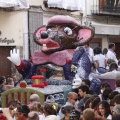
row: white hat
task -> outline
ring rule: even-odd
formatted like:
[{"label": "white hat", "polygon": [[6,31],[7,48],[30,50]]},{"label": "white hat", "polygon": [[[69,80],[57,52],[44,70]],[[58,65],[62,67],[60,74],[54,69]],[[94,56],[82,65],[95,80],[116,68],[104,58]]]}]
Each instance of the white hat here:
[{"label": "white hat", "polygon": [[58,117],[55,115],[50,115],[46,117],[45,120],[60,120],[59,117]]}]

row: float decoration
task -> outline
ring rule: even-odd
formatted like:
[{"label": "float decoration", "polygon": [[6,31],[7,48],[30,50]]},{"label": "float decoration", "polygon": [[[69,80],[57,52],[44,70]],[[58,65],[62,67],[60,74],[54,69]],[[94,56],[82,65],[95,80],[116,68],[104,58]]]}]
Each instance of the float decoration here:
[{"label": "float decoration", "polygon": [[40,72],[42,75],[43,77],[44,75],[44,81],[46,81],[46,69],[45,68],[41,68],[40,71]]},{"label": "float decoration", "polygon": [[41,68],[40,71],[41,73],[45,73],[46,71],[46,69],[45,68]]},{"label": "float decoration", "polygon": [[79,47],[79,49],[73,54],[72,63],[71,69],[77,73],[78,77],[76,78],[81,78],[83,80],[84,79],[88,79],[89,77],[89,75],[91,71],[91,62],[88,56],[85,52],[85,51],[83,47]]},{"label": "float decoration", "polygon": [[22,88],[26,88],[27,86],[27,85],[26,81],[21,81],[20,84],[21,89]]},{"label": "float decoration", "polygon": [[76,73],[74,80],[73,78],[72,88],[75,89],[81,86],[82,81],[78,74]]},{"label": "float decoration", "polygon": [[35,87],[43,88],[48,85],[46,81],[44,81],[44,76],[38,75],[34,75],[36,76],[32,76],[33,84],[30,86]]},{"label": "float decoration", "polygon": [[[32,63],[28,60],[20,60],[20,56],[19,51],[18,49],[16,53],[16,50],[11,51],[10,57],[8,57],[9,60],[16,65],[16,67],[20,74],[22,74],[23,79],[29,79],[34,75],[36,74],[37,67],[41,65],[46,65],[50,64],[59,66],[63,67],[63,71],[65,80],[67,80],[72,81],[75,75],[75,73],[71,71],[71,61],[76,48],[79,46],[81,46],[91,41],[94,36],[94,29],[90,27],[86,26],[82,26],[74,19],[69,16],[57,15],[52,17],[48,20],[48,21],[47,25],[42,26],[37,29],[34,33],[34,42],[41,46],[41,50],[35,50],[32,57]],[[49,74],[51,75],[46,79],[49,79],[53,74],[51,74],[50,73],[50,72],[47,68],[46,70],[46,75],[48,75]]]}]

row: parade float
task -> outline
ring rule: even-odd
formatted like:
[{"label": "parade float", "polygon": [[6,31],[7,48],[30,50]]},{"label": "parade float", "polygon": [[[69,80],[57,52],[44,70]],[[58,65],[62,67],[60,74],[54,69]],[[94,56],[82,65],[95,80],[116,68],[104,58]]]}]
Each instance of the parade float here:
[{"label": "parade float", "polygon": [[[78,77],[82,79],[88,78],[89,75],[91,70],[91,65],[90,61],[83,48],[81,47],[76,51],[75,49],[80,46],[85,45],[83,44],[87,43],[91,41],[94,35],[94,31],[92,28],[85,26],[81,26],[77,21],[72,18],[68,16],[58,15],[51,17],[48,21],[47,25],[39,27],[35,32],[34,35],[34,40],[38,45],[42,46],[41,50],[35,50],[32,56],[32,61],[26,60],[21,60],[20,57],[19,50],[14,50],[10,52],[10,57],[7,58],[15,65],[18,72],[22,75],[22,79],[20,80],[18,85],[13,89],[11,89],[8,91],[2,93],[2,105],[3,107],[7,106],[9,101],[12,99],[17,99],[22,102],[20,103],[28,104],[29,102],[29,98],[31,94],[36,93],[40,96],[40,100],[41,104],[45,101],[47,100],[51,100],[58,103],[63,104],[66,99],[66,96],[69,91],[71,91],[72,87],[72,82],[74,78],[76,73],[72,70],[71,69],[77,68],[76,72],[78,72]],[[40,75],[36,75],[36,71],[39,65],[40,69]],[[28,81],[26,80],[31,79],[31,84],[27,85]],[[26,81],[21,81],[24,80]]]}]

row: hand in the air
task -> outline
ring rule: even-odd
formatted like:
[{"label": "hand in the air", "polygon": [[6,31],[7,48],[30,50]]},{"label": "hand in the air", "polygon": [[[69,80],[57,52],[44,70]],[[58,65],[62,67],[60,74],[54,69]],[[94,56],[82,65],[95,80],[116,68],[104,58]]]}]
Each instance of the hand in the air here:
[{"label": "hand in the air", "polygon": [[12,116],[11,116],[9,108],[2,108],[2,111],[5,118],[6,116],[7,120],[13,120]]},{"label": "hand in the air", "polygon": [[19,66],[21,64],[20,55],[19,49],[18,48],[16,52],[16,49],[14,49],[10,51],[10,57],[7,57],[11,62],[17,66]]}]

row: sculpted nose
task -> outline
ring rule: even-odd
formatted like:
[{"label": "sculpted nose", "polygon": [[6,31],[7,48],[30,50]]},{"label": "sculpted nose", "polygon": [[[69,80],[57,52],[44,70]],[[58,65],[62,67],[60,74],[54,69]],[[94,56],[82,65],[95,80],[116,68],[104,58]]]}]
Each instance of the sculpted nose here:
[{"label": "sculpted nose", "polygon": [[48,36],[47,32],[43,32],[42,34],[41,32],[41,38],[44,39],[48,38]]}]

